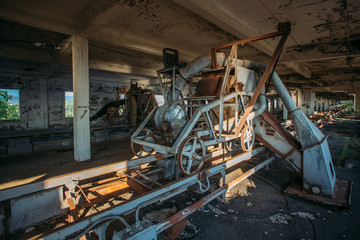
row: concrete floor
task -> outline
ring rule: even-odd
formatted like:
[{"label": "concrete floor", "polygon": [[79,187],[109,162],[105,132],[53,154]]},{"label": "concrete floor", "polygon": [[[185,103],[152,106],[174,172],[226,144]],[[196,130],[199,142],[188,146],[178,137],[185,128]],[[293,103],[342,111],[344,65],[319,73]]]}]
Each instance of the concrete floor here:
[{"label": "concrete floor", "polygon": [[[360,140],[360,120],[340,117],[337,122],[321,129],[328,138],[332,156],[336,167],[337,178],[353,181],[352,204],[351,209],[341,209],[291,197],[285,197],[281,192],[293,178],[295,174],[288,164],[278,159],[271,164],[269,170],[262,170],[232,190],[229,196],[233,199],[226,205],[222,204],[215,200],[188,218],[188,225],[179,239],[287,239],[359,239],[358,235],[360,227],[360,192],[356,190],[360,187],[360,149],[354,149],[350,144]],[[1,160],[2,167],[0,171],[0,188],[18,185],[27,181],[38,181],[49,177],[128,159],[132,156],[127,140],[94,145],[92,153],[93,161],[78,163],[72,160],[73,151],[51,151],[6,158]],[[175,206],[179,211],[203,196],[195,187],[193,191],[189,191],[159,206],[150,207],[143,212],[142,216],[151,211]],[[253,161],[247,161],[240,167],[244,171],[252,165]],[[218,179],[213,179],[213,185],[217,183]],[[163,235],[158,239],[166,239]]]},{"label": "concrete floor", "polygon": [[[287,164],[279,160],[273,162],[268,171],[262,170],[250,178],[253,188],[247,183],[240,185],[237,189],[242,196],[237,196],[226,205],[214,201],[210,204],[225,214],[216,213],[206,206],[188,219],[191,223],[187,230],[180,239],[194,239],[198,240],[227,239],[355,239],[359,239],[360,225],[360,194],[358,190],[360,185],[360,148],[356,150],[350,147],[344,147],[347,142],[352,143],[360,140],[360,121],[343,118],[339,118],[337,122],[322,129],[323,133],[329,136],[329,143],[334,163],[339,162],[342,166],[336,165],[337,178],[353,181],[352,204],[351,209],[344,209],[336,208],[293,197],[285,197],[279,190],[285,189],[295,174]],[[246,189],[244,193],[244,184]]]}]

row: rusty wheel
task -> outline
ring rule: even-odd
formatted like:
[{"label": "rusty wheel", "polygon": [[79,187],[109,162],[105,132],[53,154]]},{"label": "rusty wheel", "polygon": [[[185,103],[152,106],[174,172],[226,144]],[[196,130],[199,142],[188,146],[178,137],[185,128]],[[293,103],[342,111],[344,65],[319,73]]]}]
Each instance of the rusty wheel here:
[{"label": "rusty wheel", "polygon": [[[140,145],[136,143],[132,142],[131,142],[130,146],[133,154],[141,158],[147,157],[151,155],[153,153],[154,149],[150,147]],[[150,129],[144,128],[136,138],[148,142],[155,143],[155,138],[151,135],[153,135],[152,131]]]},{"label": "rusty wheel", "polygon": [[255,136],[253,127],[249,125],[245,125],[245,126],[241,134],[241,146],[243,150],[243,151],[247,152],[252,150],[254,145],[255,140]]},{"label": "rusty wheel", "polygon": [[199,138],[195,136],[190,136],[186,138],[185,138],[181,144],[178,152],[176,157],[177,159],[177,164],[180,171],[186,175],[190,175],[195,173],[197,172],[203,167],[206,153],[206,148],[204,142]]}]

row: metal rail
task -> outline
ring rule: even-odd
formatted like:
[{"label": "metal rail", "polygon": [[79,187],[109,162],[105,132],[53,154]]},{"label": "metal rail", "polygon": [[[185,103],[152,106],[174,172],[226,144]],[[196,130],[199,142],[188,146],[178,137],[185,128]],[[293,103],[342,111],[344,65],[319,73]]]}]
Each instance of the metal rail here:
[{"label": "metal rail", "polygon": [[194,203],[167,219],[161,222],[157,226],[157,234],[165,230],[183,219],[199,209],[203,206],[225,193],[227,191],[234,187],[238,184],[252,175],[257,171],[275,159],[275,156],[272,156],[256,166],[252,168],[237,178],[218,189]]},{"label": "metal rail", "polygon": [[73,180],[81,181],[82,180],[103,175],[114,172],[121,171],[125,171],[135,167],[139,165],[149,163],[171,157],[171,154],[166,155],[160,154],[156,154],[145,158],[139,158],[131,160],[128,160],[117,163],[89,169],[59,176],[47,179],[46,180],[14,187],[6,189],[0,191],[0,201],[11,199],[25,195],[65,185],[66,186],[75,186]]},{"label": "metal rail", "polygon": [[206,173],[209,177],[222,172],[243,161],[247,160],[253,156],[266,150],[263,146],[255,149],[250,152],[244,153],[232,158],[225,162],[213,167],[205,169],[198,173],[184,178],[168,184],[143,194],[129,201],[99,213],[96,213],[77,222],[54,231],[47,235],[42,234],[35,237],[32,239],[67,239],[87,228],[94,222],[110,216],[117,216],[130,213],[135,211],[139,205],[145,207],[158,201],[164,201],[181,193],[187,189],[190,186],[198,183],[200,178]]}]

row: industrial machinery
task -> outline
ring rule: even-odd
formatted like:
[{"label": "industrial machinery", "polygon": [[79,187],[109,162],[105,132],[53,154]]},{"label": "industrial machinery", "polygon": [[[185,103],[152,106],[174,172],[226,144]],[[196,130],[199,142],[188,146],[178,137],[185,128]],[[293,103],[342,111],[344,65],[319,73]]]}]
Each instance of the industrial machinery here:
[{"label": "industrial machinery", "polygon": [[143,121],[152,109],[158,107],[158,103],[152,90],[150,89],[142,89],[137,83],[131,83],[130,88],[126,90],[126,87],[117,88],[118,95],[117,100],[106,103],[105,105],[90,118],[90,122],[101,117],[105,116],[104,120],[109,123],[116,124],[122,123],[127,125],[129,127],[134,128],[143,122]]},{"label": "industrial machinery", "polygon": [[[177,166],[182,173],[190,175],[199,171],[203,165],[207,148],[214,145],[238,141],[245,152],[252,149],[256,135],[259,141],[266,145],[274,152],[290,163],[302,176],[304,189],[330,196],[333,192],[336,178],[329,148],[325,137],[297,107],[280,79],[274,70],[286,40],[290,32],[290,23],[281,23],[278,32],[213,48],[211,54],[199,58],[188,65],[177,70],[176,64],[171,68],[158,71],[166,99],[166,104],[152,111],[131,137],[132,147],[136,144],[140,145],[140,151],[135,154],[139,156],[148,156],[154,151],[165,154],[176,154]],[[265,84],[269,79],[288,110],[297,132],[298,140],[289,134],[280,126],[279,122],[266,111],[265,90]],[[282,36],[269,64],[238,58],[238,46],[247,43],[277,36]],[[182,98],[182,92],[190,78],[200,75],[200,80],[197,85],[197,96]],[[152,131],[144,128],[152,117],[156,123]],[[224,50],[231,48],[230,52],[227,56]],[[164,58],[169,58],[167,51]],[[171,77],[170,81],[165,79]]]},{"label": "industrial machinery", "polygon": [[[106,239],[107,227],[115,221],[121,229],[112,230],[111,235],[112,239],[157,239],[157,234],[166,231],[176,224],[186,223],[186,217],[214,199],[226,202],[225,193],[276,158],[265,154],[261,160],[241,175],[230,182],[226,182],[226,171],[258,154],[263,153],[268,149],[289,163],[301,178],[286,190],[289,194],[293,194],[334,205],[349,206],[349,194],[338,194],[352,188],[350,183],[336,179],[327,139],[296,106],[276,72],[275,67],[290,31],[290,23],[282,23],[276,32],[216,47],[211,50],[211,54],[200,57],[187,65],[179,64],[176,50],[164,49],[164,58],[165,68],[158,72],[159,78],[165,99],[165,104],[152,110],[131,137],[131,148],[138,157],[117,163],[90,169],[0,191],[0,201],[5,210],[3,215],[0,208],[0,218],[5,218],[7,225],[0,227],[0,236],[5,231],[13,233],[24,228],[55,219],[61,223],[38,235],[32,234],[33,239],[76,239],[95,235],[99,239]],[[175,214],[155,223],[140,217],[140,210],[155,203],[159,204],[197,185],[204,196]],[[268,64],[244,59],[238,55],[239,46],[277,36],[282,36]],[[296,138],[281,126],[279,121],[266,110],[265,87],[269,80],[288,110],[297,134]],[[222,180],[217,189],[210,191],[210,182],[209,178],[220,173]],[[129,192],[137,193],[136,197],[113,199]],[[95,204],[109,200],[109,206],[99,210]],[[60,215],[69,217],[65,224]],[[180,234],[185,225],[175,234],[172,239]],[[255,145],[255,139],[259,142],[264,146]],[[196,94],[187,97],[194,90]],[[88,210],[93,208],[96,212],[92,213]],[[220,158],[220,163],[215,162]]]}]

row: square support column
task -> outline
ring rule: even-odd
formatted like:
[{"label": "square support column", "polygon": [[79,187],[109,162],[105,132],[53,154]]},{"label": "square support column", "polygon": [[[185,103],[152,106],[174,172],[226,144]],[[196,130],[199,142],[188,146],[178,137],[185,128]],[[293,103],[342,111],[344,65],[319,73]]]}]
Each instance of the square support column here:
[{"label": "square support column", "polygon": [[328,111],[329,109],[329,99],[327,98],[325,98],[325,107],[324,111]]},{"label": "square support column", "polygon": [[49,127],[48,118],[48,90],[47,83],[48,79],[46,78],[40,78],[40,85],[39,89],[40,93],[39,95],[40,107],[40,120],[39,127],[44,129]]},{"label": "square support column", "polygon": [[320,102],[320,106],[319,111],[322,112],[324,111],[324,104],[323,99],[321,96],[319,102]]},{"label": "square support column", "polygon": [[359,116],[360,114],[360,89],[356,89],[354,99],[355,100],[354,104],[354,108],[355,110],[358,114]]},{"label": "square support column", "polygon": [[314,113],[315,99],[315,92],[304,92],[304,100],[305,112],[306,115],[309,116]]},{"label": "square support column", "polygon": [[85,161],[91,159],[90,140],[90,132],[89,109],[89,77],[88,54],[88,40],[84,37],[73,35],[72,38],[72,57],[73,79],[74,108],[73,128],[74,136],[74,159],[77,161]]},{"label": "square support column", "polygon": [[288,111],[285,106],[283,102],[282,104],[282,116],[283,120],[287,120],[288,118]]}]

